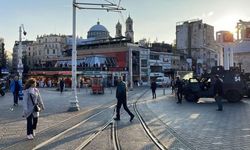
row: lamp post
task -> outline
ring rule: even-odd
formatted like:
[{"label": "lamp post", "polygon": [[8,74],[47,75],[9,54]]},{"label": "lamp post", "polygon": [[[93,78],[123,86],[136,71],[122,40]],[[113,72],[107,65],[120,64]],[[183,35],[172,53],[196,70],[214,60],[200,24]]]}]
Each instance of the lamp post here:
[{"label": "lamp post", "polygon": [[77,84],[76,74],[77,68],[76,63],[77,65],[77,59],[76,42],[76,5],[75,7],[76,0],[73,0],[73,20],[72,27],[73,25],[72,40],[72,87],[73,91],[72,92],[73,98],[70,102],[70,106],[68,111],[76,111],[80,110],[79,104],[78,103],[77,90],[76,88]]},{"label": "lamp post", "polygon": [[[21,81],[22,84],[22,76],[23,70],[22,55],[22,34],[24,34],[25,37],[26,35],[26,31],[24,30],[24,26],[23,24],[19,26],[19,38],[18,53],[18,61],[17,70],[19,77]],[[23,29],[23,32],[22,31]]]},{"label": "lamp post", "polygon": [[[106,2],[109,2],[104,4],[92,3],[79,3],[75,1],[77,0],[73,0],[73,15],[72,30],[73,28],[72,35],[72,87],[73,91],[72,92],[73,98],[70,102],[70,106],[68,110],[69,111],[76,111],[80,110],[79,104],[78,103],[77,90],[76,85],[77,87],[77,78],[76,74],[77,70],[77,52],[76,47],[77,49],[76,42],[76,8],[80,9],[97,10],[103,10],[116,12],[120,12],[122,10],[126,10],[118,5],[120,5],[120,3],[117,5],[108,1]],[[86,7],[83,7],[84,6]]]}]

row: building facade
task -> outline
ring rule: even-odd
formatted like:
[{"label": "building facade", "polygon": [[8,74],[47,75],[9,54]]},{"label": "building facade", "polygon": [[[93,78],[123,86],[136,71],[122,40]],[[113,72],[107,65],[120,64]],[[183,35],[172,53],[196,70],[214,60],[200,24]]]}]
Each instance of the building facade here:
[{"label": "building facade", "polygon": [[245,72],[250,73],[250,21],[245,21],[239,20],[239,22],[237,24],[237,38],[235,42],[234,41],[233,54],[234,64],[241,67]]},{"label": "building facade", "polygon": [[215,46],[214,33],[214,27],[210,25],[203,23],[202,20],[189,20],[191,21],[179,22],[176,25],[176,42],[177,50],[181,52],[180,53],[184,54],[183,58],[184,64],[187,63],[185,70],[192,70],[199,74],[203,73],[203,69],[208,70],[210,70],[212,66],[218,65],[217,64],[217,54]]},{"label": "building facade", "polygon": [[32,66],[51,66],[51,64],[46,60],[48,59],[52,59],[59,58],[63,57],[63,52],[65,51],[66,45],[66,36],[62,35],[51,34],[49,35],[38,36],[36,40],[32,45],[33,46],[28,47],[28,51],[27,53],[28,57],[28,61],[31,67]]},{"label": "building facade", "polygon": [[5,51],[5,47],[3,46],[5,46],[4,41],[4,39],[2,38],[0,38],[0,67],[5,67],[6,65]]},{"label": "building facade", "polygon": [[[19,41],[15,41],[14,48],[13,46],[12,61],[12,71],[13,73],[17,73],[18,64],[19,60]],[[23,62],[27,60],[26,53],[27,53],[28,47],[30,47],[34,41],[22,41],[22,48],[21,46],[22,54],[22,60],[24,65],[26,65],[26,62]]]}]

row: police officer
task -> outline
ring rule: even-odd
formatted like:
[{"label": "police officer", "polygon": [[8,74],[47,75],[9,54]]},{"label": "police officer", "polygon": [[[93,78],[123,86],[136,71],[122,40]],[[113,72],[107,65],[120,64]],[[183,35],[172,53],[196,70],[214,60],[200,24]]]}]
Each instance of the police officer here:
[{"label": "police officer", "polygon": [[222,103],[223,87],[223,80],[219,78],[219,75],[215,75],[215,78],[214,91],[215,100],[218,106],[217,112],[218,111],[222,111],[223,109]]},{"label": "police officer", "polygon": [[113,119],[117,121],[120,120],[120,109],[123,104],[124,111],[125,110],[130,116],[130,123],[133,120],[134,116],[130,111],[127,106],[127,87],[125,82],[123,80],[122,82],[122,77],[119,77],[118,80],[116,92],[117,103],[116,112],[116,118]]},{"label": "police officer", "polygon": [[182,96],[183,86],[183,82],[181,81],[179,76],[177,76],[176,79],[175,86],[177,89],[177,94],[178,100],[177,104],[181,104],[182,102]]}]

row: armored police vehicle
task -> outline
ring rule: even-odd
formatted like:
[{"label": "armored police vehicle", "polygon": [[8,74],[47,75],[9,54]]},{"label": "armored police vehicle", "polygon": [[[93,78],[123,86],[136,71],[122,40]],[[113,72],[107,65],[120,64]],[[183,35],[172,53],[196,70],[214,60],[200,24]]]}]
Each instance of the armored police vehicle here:
[{"label": "armored police vehicle", "polygon": [[213,67],[210,74],[207,74],[199,78],[190,78],[186,84],[184,85],[183,92],[184,97],[187,101],[194,102],[198,102],[199,98],[213,98],[214,96],[214,84],[215,80],[214,76],[217,74],[223,81],[223,98],[227,99],[230,102],[238,102],[242,99],[246,92],[246,85],[243,79],[243,75],[242,75],[241,71],[236,68],[231,68],[230,70],[226,70],[221,66],[215,66],[217,67]]}]

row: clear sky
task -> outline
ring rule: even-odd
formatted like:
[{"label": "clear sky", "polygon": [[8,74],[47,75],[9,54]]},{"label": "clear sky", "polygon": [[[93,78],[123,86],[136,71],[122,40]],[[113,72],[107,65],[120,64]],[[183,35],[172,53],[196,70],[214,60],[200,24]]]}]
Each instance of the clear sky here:
[{"label": "clear sky", "polygon": [[[199,18],[199,19],[203,19],[203,22],[215,26],[215,31],[222,30],[226,30],[235,31],[236,22],[240,19],[250,21],[250,0],[121,0],[121,6],[128,9],[121,14],[112,12],[87,10],[77,10],[77,34],[85,38],[90,27],[95,24],[99,18],[100,22],[109,30],[111,36],[115,36],[115,25],[119,19],[123,26],[123,34],[125,31],[125,20],[129,14],[134,22],[135,41],[144,38],[150,39],[150,41],[155,41],[156,39],[160,42],[164,41],[171,44],[175,38],[175,30],[176,22]],[[72,0],[0,0],[0,13],[1,17],[0,26],[0,37],[4,38],[5,40],[7,50],[12,51],[15,40],[18,40],[19,35],[18,31],[21,24],[24,24],[28,40],[35,40],[38,35],[48,34],[52,33],[57,34],[63,34],[67,35],[72,34]],[[104,2],[104,0],[77,0],[77,2]],[[119,0],[109,0],[112,2],[116,2]]]}]

